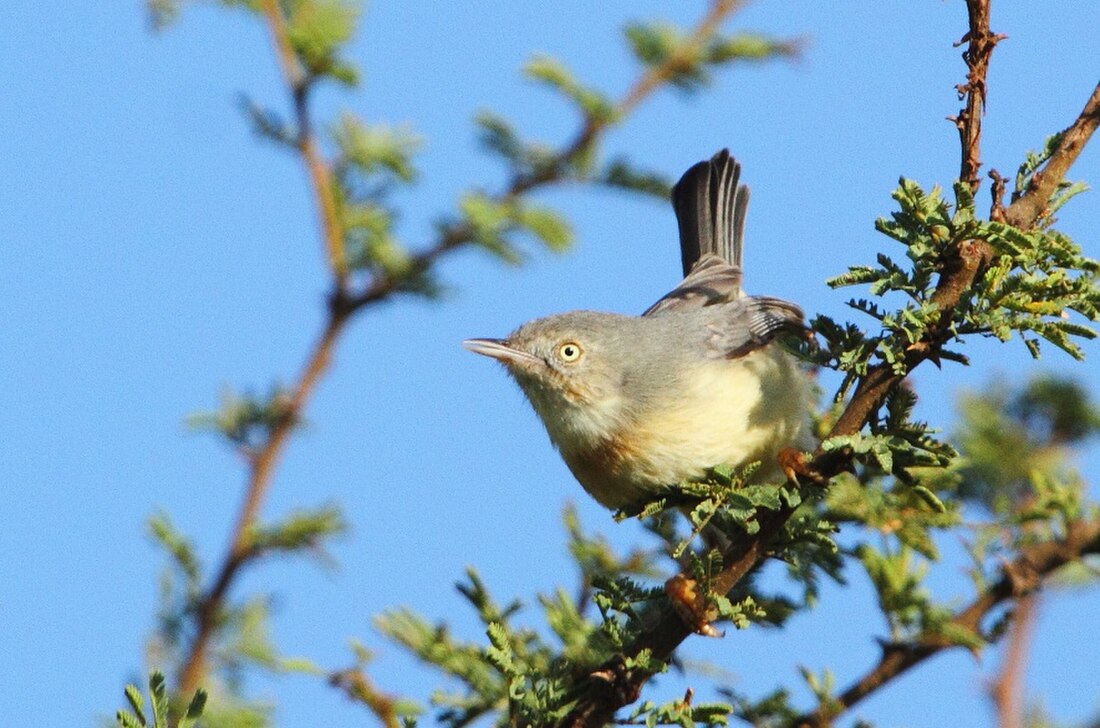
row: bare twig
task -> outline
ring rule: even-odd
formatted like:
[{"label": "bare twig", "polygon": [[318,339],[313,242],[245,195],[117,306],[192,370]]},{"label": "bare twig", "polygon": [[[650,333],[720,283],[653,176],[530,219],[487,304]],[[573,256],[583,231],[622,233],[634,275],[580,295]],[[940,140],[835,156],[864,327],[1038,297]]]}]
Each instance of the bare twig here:
[{"label": "bare twig", "polygon": [[991,32],[989,16],[990,0],[967,0],[968,20],[968,31],[956,45],[967,44],[963,57],[968,67],[967,82],[956,87],[964,106],[956,117],[951,119],[957,126],[960,137],[961,160],[960,179],[969,185],[972,192],[976,192],[980,184],[979,172],[981,165],[980,155],[981,125],[987,94],[986,78],[993,49],[1005,36]]},{"label": "bare twig", "polygon": [[[1064,539],[1039,543],[1022,549],[1019,555],[1002,570],[1002,577],[969,605],[954,615],[952,623],[969,631],[980,633],[982,621],[995,608],[1007,600],[1018,599],[1034,594],[1042,585],[1044,579],[1062,567],[1086,555],[1100,553],[1100,519],[1090,521],[1078,521],[1071,524]],[[847,689],[835,701],[788,723],[793,728],[819,728],[830,725],[835,718],[892,680],[919,663],[940,652],[958,646],[935,634],[911,643],[886,645],[881,660]]]}]

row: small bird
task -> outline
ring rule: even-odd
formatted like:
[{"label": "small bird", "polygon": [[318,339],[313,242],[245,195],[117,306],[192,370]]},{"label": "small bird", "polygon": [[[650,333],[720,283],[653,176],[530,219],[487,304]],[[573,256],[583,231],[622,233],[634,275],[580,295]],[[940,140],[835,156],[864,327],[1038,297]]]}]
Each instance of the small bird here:
[{"label": "small bird", "polygon": [[678,220],[684,280],[639,316],[577,310],[529,321],[504,339],[478,338],[463,341],[466,349],[501,361],[525,394],[572,473],[590,495],[607,508],[630,511],[658,498],[682,482],[702,479],[713,466],[763,462],[756,480],[781,478],[779,452],[795,447],[808,450],[809,385],[794,357],[775,342],[784,334],[805,331],[800,307],[777,298],[742,293],[742,244],[749,189],[739,184],[740,166],[725,149],[688,169],[670,193]]}]

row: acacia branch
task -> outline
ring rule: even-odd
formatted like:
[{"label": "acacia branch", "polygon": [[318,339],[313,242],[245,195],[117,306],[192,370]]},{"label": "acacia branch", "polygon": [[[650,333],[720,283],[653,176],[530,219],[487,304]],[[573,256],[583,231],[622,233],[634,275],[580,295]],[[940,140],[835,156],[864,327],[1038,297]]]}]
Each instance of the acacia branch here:
[{"label": "acacia branch", "polygon": [[[981,633],[982,622],[991,611],[1006,601],[1022,599],[1034,594],[1042,587],[1045,579],[1062,567],[1087,555],[1100,553],[1100,518],[1089,521],[1071,522],[1064,539],[1039,543],[1023,548],[1018,556],[1002,569],[1002,577],[965,608],[956,613],[950,623],[971,632]],[[929,634],[910,643],[885,645],[881,660],[833,701],[813,712],[799,717],[789,723],[790,728],[820,728],[827,726],[841,714],[912,667],[945,650],[960,647],[935,634]]]},{"label": "acacia branch", "polygon": [[[865,426],[887,396],[921,363],[936,359],[940,347],[952,336],[948,324],[956,306],[969,294],[992,253],[987,244],[979,240],[967,240],[944,251],[943,266],[932,300],[942,313],[940,327],[932,327],[923,339],[909,346],[904,359],[904,374],[897,373],[887,362],[871,366],[857,384],[849,402],[827,437],[857,434]],[[623,669],[624,658],[634,658],[646,650],[657,662],[666,662],[677,647],[693,632],[672,609],[665,609],[659,620],[617,656],[577,684],[581,697],[560,726],[596,728],[610,722],[618,709],[635,701],[652,673],[642,669]],[[989,32],[989,0],[967,0],[970,48],[963,54],[968,66],[967,83],[959,88],[967,102],[960,115],[961,175],[974,188],[980,161],[980,114],[984,103],[989,57],[1000,37]],[[1033,226],[1055,188],[1100,122],[1100,84],[1076,121],[1063,134],[1061,144],[1027,192],[1005,212],[1009,223],[1025,229]],[[795,511],[789,508],[759,514],[759,532],[745,543],[736,544],[724,556],[724,568],[709,584],[713,593],[726,594],[766,555],[768,546]],[[828,479],[850,467],[850,456],[839,450],[828,453],[818,450],[809,469]],[[885,658],[900,671],[908,668],[926,647],[919,646],[908,652],[892,653]]]},{"label": "acacia branch", "polygon": [[291,432],[300,420],[306,405],[329,365],[337,341],[348,321],[348,315],[334,309],[313,349],[280,417],[261,446],[250,459],[250,472],[244,500],[232,533],[230,545],[213,584],[200,600],[195,611],[196,631],[185,657],[179,679],[178,692],[190,695],[200,684],[206,671],[206,656],[220,618],[230,586],[242,567],[256,554],[251,547],[251,533],[257,522],[260,508],[269,489],[279,458]]},{"label": "acacia branch", "polygon": [[968,20],[968,31],[956,45],[968,44],[963,56],[968,68],[966,83],[957,86],[960,100],[964,101],[964,108],[952,119],[958,128],[960,138],[961,160],[960,179],[969,185],[972,192],[976,192],[980,185],[979,171],[981,166],[980,152],[981,122],[984,112],[987,93],[986,79],[990,60],[994,47],[1005,35],[991,33],[989,16],[990,0],[967,0]]},{"label": "acacia branch", "polygon": [[1075,121],[1060,134],[1056,148],[1042,168],[1033,175],[1026,191],[1005,210],[1006,222],[1018,228],[1029,229],[1041,217],[1050,199],[1100,123],[1100,83],[1098,83]]},{"label": "acacia branch", "polygon": [[402,724],[397,713],[397,706],[393,698],[383,693],[377,689],[362,668],[355,667],[330,673],[328,680],[330,685],[342,691],[349,699],[362,704],[374,715],[385,728],[400,728]]}]

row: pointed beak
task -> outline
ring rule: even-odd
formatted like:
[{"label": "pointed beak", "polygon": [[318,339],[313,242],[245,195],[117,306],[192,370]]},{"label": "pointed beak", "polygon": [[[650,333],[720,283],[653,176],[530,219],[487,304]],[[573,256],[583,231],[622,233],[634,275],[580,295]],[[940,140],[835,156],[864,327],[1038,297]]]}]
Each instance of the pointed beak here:
[{"label": "pointed beak", "polygon": [[506,365],[526,367],[543,364],[542,360],[524,351],[511,347],[503,339],[483,338],[474,338],[463,341],[463,346],[470,351],[495,359]]}]

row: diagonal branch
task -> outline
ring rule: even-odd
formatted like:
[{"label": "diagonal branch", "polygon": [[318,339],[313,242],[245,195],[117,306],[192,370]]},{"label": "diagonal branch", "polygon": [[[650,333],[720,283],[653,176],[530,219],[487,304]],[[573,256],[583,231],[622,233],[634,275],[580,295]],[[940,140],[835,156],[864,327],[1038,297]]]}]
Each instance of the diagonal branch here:
[{"label": "diagonal branch", "polygon": [[180,694],[189,695],[200,685],[206,670],[206,657],[222,612],[229,588],[242,567],[255,555],[251,548],[251,533],[258,519],[259,510],[268,491],[280,456],[291,432],[299,421],[307,403],[328,367],[337,341],[349,319],[347,315],[334,310],[314,347],[280,418],[250,461],[250,472],[245,497],[233,531],[231,543],[213,584],[197,605],[195,616],[196,630],[181,670],[178,688]]},{"label": "diagonal branch", "polygon": [[1075,121],[1061,133],[1056,149],[1042,168],[1033,175],[1028,189],[1005,210],[1006,222],[1021,229],[1029,229],[1043,213],[1051,196],[1100,124],[1100,83],[1098,83]]},{"label": "diagonal branch", "polygon": [[[1003,568],[1001,578],[954,616],[950,623],[971,632],[980,633],[982,621],[992,611],[1006,601],[1022,599],[1034,594],[1041,588],[1045,579],[1062,567],[1087,555],[1100,553],[1100,518],[1089,521],[1077,521],[1070,524],[1064,539],[1039,543],[1024,548],[1016,558]],[[844,712],[912,667],[945,650],[960,647],[934,634],[910,643],[886,645],[879,662],[828,705],[790,721],[789,728],[824,728]]]}]

